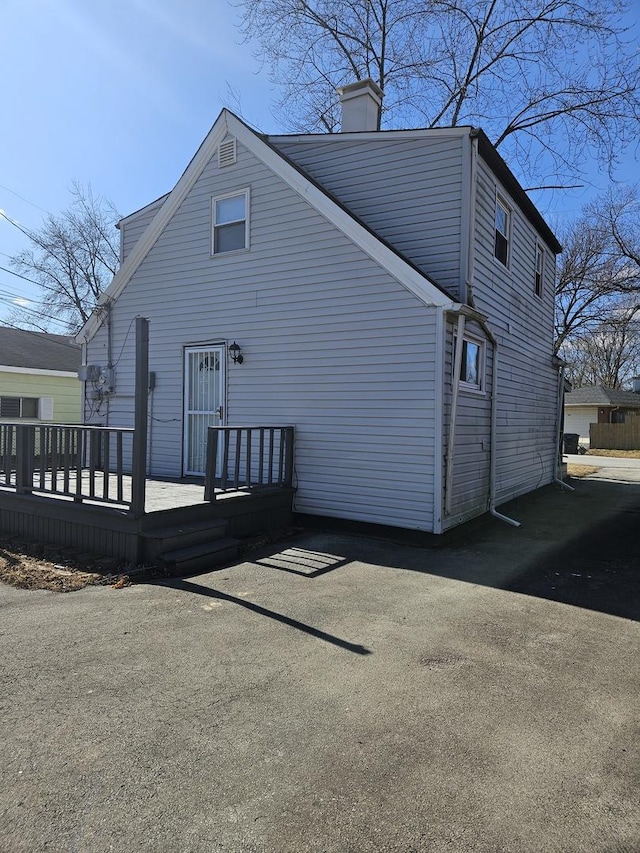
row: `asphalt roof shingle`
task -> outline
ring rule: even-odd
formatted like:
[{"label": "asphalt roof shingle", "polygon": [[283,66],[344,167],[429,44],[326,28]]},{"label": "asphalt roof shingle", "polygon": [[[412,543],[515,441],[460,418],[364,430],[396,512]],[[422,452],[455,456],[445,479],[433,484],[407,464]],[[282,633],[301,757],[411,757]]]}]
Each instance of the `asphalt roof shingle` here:
[{"label": "asphalt roof shingle", "polygon": [[5,366],[30,369],[43,369],[76,372],[81,363],[81,348],[74,343],[72,337],[58,334],[45,333],[7,327],[0,327],[0,370]]},{"label": "asphalt roof shingle", "polygon": [[600,385],[594,385],[576,389],[565,395],[565,405],[623,406],[629,408],[637,407],[640,408],[640,394],[629,391],[610,388]]}]

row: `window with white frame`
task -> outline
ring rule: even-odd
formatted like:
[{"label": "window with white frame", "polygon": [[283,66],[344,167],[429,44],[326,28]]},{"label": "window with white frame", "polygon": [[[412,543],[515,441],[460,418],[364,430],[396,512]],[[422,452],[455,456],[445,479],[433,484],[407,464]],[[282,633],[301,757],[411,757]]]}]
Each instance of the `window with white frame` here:
[{"label": "window with white frame", "polygon": [[[483,390],[484,384],[484,344],[481,340],[465,335],[463,338],[461,363],[460,372],[460,387],[479,391]],[[457,338],[454,338],[454,360],[457,344]]]},{"label": "window with white frame", "polygon": [[536,296],[541,297],[543,290],[544,268],[544,249],[538,244],[536,244],[535,265],[534,283]]},{"label": "window with white frame", "polygon": [[39,398],[0,396],[0,417],[8,419],[38,419],[39,415]]},{"label": "window with white frame", "polygon": [[212,255],[243,250],[249,248],[249,190],[244,190],[240,192],[212,198],[212,222],[213,226],[212,241]]},{"label": "window with white frame", "polygon": [[509,248],[510,226],[511,211],[504,201],[500,196],[496,196],[495,227],[494,256],[503,264],[507,267],[509,262]]}]

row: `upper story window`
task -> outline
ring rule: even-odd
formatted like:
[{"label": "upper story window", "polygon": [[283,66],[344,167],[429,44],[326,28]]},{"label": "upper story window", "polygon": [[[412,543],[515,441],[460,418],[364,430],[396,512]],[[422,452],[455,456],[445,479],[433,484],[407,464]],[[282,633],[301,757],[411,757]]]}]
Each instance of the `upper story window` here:
[{"label": "upper story window", "polygon": [[503,265],[508,266],[509,256],[509,247],[510,225],[511,211],[503,200],[497,195],[496,200],[495,225],[495,232],[494,255]]},{"label": "upper story window", "polygon": [[38,419],[39,415],[39,398],[30,398],[2,396],[0,399],[0,417],[10,419]]},{"label": "upper story window", "polygon": [[243,250],[249,248],[249,189],[240,192],[217,197],[212,199],[212,221],[213,225],[212,244],[212,254],[218,254]]},{"label": "upper story window", "polygon": [[544,249],[538,244],[536,244],[535,267],[534,283],[536,296],[541,297],[543,290],[544,268]]}]

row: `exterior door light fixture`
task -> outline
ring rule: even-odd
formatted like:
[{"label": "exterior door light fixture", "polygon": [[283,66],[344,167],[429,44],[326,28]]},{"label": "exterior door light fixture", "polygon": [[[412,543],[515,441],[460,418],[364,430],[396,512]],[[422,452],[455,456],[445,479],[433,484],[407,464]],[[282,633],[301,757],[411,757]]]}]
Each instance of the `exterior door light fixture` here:
[{"label": "exterior door light fixture", "polygon": [[228,348],[228,352],[234,364],[242,364],[244,360],[243,356],[241,353],[241,347],[234,341]]}]

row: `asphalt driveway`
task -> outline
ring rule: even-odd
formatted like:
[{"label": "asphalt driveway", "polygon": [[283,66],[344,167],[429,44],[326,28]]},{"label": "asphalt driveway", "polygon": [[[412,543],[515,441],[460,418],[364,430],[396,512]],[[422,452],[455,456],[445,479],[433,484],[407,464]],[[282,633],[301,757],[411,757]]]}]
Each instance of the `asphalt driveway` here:
[{"label": "asphalt driveway", "polygon": [[233,851],[359,853],[370,851],[562,853],[635,853],[640,847],[638,752],[639,623],[638,542],[640,486],[593,481],[578,483],[575,495],[546,488],[503,509],[524,523],[518,530],[491,519],[476,521],[443,538],[390,541],[325,530],[307,532],[227,569],[165,584],[89,589],[65,595],[0,588],[0,851],[46,851]]}]

